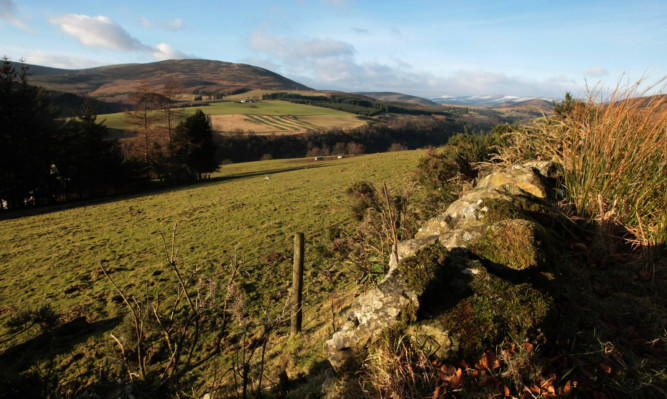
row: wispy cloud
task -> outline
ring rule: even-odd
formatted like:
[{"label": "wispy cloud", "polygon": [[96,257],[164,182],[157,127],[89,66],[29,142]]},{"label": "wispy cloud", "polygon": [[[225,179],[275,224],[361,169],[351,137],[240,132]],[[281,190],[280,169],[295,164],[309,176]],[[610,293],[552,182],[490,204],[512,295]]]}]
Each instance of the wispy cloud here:
[{"label": "wispy cloud", "polygon": [[320,3],[324,6],[326,6],[334,8],[341,11],[349,11],[349,6],[350,1],[348,0],[320,0]]},{"label": "wispy cloud", "polygon": [[395,38],[400,38],[404,36],[400,29],[396,27],[392,27],[390,30],[390,34]]},{"label": "wispy cloud", "polygon": [[147,29],[151,29],[152,28],[152,24],[151,23],[146,17],[142,16],[140,18],[140,22],[143,28]]},{"label": "wispy cloud", "polygon": [[459,70],[443,76],[417,70],[410,64],[398,58],[390,62],[368,61],[359,61],[355,59],[356,51],[353,45],[340,41],[331,39],[314,39],[306,40],[269,34],[264,32],[254,32],[250,37],[249,44],[252,49],[266,56],[252,58],[249,62],[271,69],[299,82],[315,88],[349,91],[393,91],[429,97],[438,97],[444,95],[475,95],[502,94],[524,96],[534,95],[560,97],[567,91],[576,91],[579,86],[571,79],[559,76],[537,81],[485,70]]},{"label": "wispy cloud", "polygon": [[76,69],[92,67],[104,65],[106,63],[96,59],[58,54],[47,53],[40,51],[35,51],[28,53],[25,57],[25,62],[30,64],[41,65],[47,65],[55,68],[72,69]]},{"label": "wispy cloud", "polygon": [[179,18],[175,18],[173,21],[162,24],[161,26],[165,29],[172,31],[176,31],[180,30],[184,28],[184,24],[182,20]]},{"label": "wispy cloud", "polygon": [[585,72],[585,76],[590,77],[601,77],[609,75],[609,71],[602,67],[593,67]]},{"label": "wispy cloud", "polygon": [[58,25],[62,31],[75,38],[84,46],[91,47],[105,48],[118,51],[150,51],[150,46],[145,45],[137,39],[133,37],[120,26],[106,16],[99,16],[93,17],[85,15],[69,14],[59,17],[51,18],[50,22],[55,25]]},{"label": "wispy cloud", "polygon": [[352,27],[351,30],[355,33],[361,35],[367,35],[371,32],[367,29],[355,27]]},{"label": "wispy cloud", "polygon": [[155,24],[151,23],[149,19],[141,15],[140,20],[141,25],[146,29],[152,29],[156,28],[171,31],[177,31],[185,29],[185,25],[180,18],[175,18],[174,20],[167,22],[162,22]]},{"label": "wispy cloud", "polygon": [[15,3],[11,0],[0,0],[0,18],[8,21],[20,28],[29,31],[29,27],[24,23],[23,19],[19,10]]},{"label": "wispy cloud", "polygon": [[349,57],[354,53],[354,47],[344,42],[335,40],[329,38],[308,40],[289,38],[281,36],[271,35],[258,31],[250,35],[249,45],[254,50],[270,54],[279,57],[290,64],[304,59],[311,59]]},{"label": "wispy cloud", "polygon": [[[146,53],[151,55],[158,60],[162,60],[176,58],[187,58],[192,56],[180,51],[174,49],[169,45],[165,43],[160,43],[155,46],[146,45],[138,39],[132,36],[119,25],[109,18],[105,16],[99,16],[93,17],[85,15],[70,14],[59,17],[51,18],[50,22],[55,25],[59,26],[62,31],[75,38],[84,46],[89,47],[103,48],[118,51],[134,51]],[[145,22],[149,23],[147,19]]]}]

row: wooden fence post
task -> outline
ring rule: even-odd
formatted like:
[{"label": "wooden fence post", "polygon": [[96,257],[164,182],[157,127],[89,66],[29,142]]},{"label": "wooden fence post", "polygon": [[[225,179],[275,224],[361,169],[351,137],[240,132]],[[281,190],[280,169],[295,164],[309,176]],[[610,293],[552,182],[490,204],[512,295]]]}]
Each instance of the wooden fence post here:
[{"label": "wooden fence post", "polygon": [[290,334],[293,336],[301,332],[302,324],[302,296],[303,276],[304,254],[304,233],[296,233],[294,237],[294,252],[293,275],[292,297],[291,330]]}]

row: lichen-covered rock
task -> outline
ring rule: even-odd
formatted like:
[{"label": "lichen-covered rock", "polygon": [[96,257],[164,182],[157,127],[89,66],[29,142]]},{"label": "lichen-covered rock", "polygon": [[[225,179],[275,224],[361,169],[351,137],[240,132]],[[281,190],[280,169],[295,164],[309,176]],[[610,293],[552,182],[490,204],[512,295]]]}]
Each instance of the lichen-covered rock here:
[{"label": "lichen-covered rock", "polygon": [[383,329],[393,327],[406,313],[414,315],[417,304],[416,295],[407,288],[401,278],[395,273],[391,273],[375,288],[357,298],[348,313],[345,322],[340,330],[336,332],[324,345],[325,354],[336,371],[341,370],[354,363],[363,350],[368,341],[377,336]]},{"label": "lichen-covered rock", "polygon": [[412,256],[423,247],[434,244],[438,242],[438,235],[431,235],[431,236],[412,239],[399,242],[396,247],[396,253],[399,255],[397,260],[392,252],[389,265],[390,269],[390,273],[395,270],[401,260],[410,256]]},{"label": "lichen-covered rock", "polygon": [[547,221],[551,216],[551,210],[544,200],[531,196],[515,196],[510,199],[500,199],[492,198],[484,199],[481,205],[484,210],[484,220],[486,224],[496,223],[503,220],[520,219],[539,221]]},{"label": "lichen-covered rock", "polygon": [[[437,235],[450,231],[454,229],[456,224],[455,216],[454,216],[447,211],[446,212],[438,215],[430,219],[421,226],[415,236],[416,239],[424,238],[428,238]],[[455,204],[458,200],[454,202]]]},{"label": "lichen-covered rock", "polygon": [[419,250],[430,245],[438,244],[450,250],[458,249],[467,250],[499,266],[517,270],[522,270],[536,267],[548,263],[549,251],[545,244],[551,241],[548,233],[545,228],[531,220],[519,219],[512,219],[511,215],[518,216],[523,215],[521,209],[501,203],[489,202],[487,224],[449,231],[443,234],[400,242],[397,247],[398,260],[392,259],[391,267],[395,268],[402,260],[415,255]]},{"label": "lichen-covered rock", "polygon": [[425,223],[416,234],[414,238],[419,238],[442,234],[453,230],[488,224],[485,218],[486,208],[483,201],[493,199],[513,201],[518,198],[524,198],[535,196],[535,200],[546,197],[547,189],[535,168],[524,166],[507,168],[493,173],[481,179],[475,188],[467,192],[451,204],[444,213],[436,216]]},{"label": "lichen-covered rock", "polygon": [[478,181],[476,187],[499,187],[509,183],[517,186],[527,192],[540,198],[547,198],[548,190],[543,182],[537,169],[529,166],[519,165],[512,166],[492,173],[484,177]]},{"label": "lichen-covered rock", "polygon": [[[540,223],[549,226],[552,221],[551,209],[547,201],[548,188],[542,180],[557,176],[558,167],[550,162],[537,162],[503,169],[481,179],[475,187],[449,206],[446,212],[426,222],[413,239],[398,243],[390,262],[390,271],[379,286],[360,296],[351,307],[344,325],[325,345],[326,355],[336,370],[342,370],[365,352],[367,345],[385,329],[391,328],[401,322],[412,323],[405,331],[426,350],[443,359],[463,354],[472,357],[510,337],[519,342],[526,338],[535,338],[552,313],[553,299],[527,282],[537,274],[530,271],[548,263],[554,251],[552,233]],[[513,282],[501,278],[511,275]]]},{"label": "lichen-covered rock", "polygon": [[438,290],[446,287],[451,277],[449,272],[452,268],[452,255],[446,248],[441,245],[430,245],[421,249],[416,253],[399,264],[398,269],[405,284],[415,295],[420,296],[430,289]]},{"label": "lichen-covered rock", "polygon": [[442,234],[408,240],[405,240],[397,244],[396,254],[399,256],[397,260],[392,252],[389,265],[391,271],[396,269],[400,261],[407,258],[415,255],[418,251],[427,246],[435,244],[441,245],[448,250],[466,249],[471,245],[483,238],[484,232],[487,227],[481,225],[463,229],[458,229],[446,232]]}]

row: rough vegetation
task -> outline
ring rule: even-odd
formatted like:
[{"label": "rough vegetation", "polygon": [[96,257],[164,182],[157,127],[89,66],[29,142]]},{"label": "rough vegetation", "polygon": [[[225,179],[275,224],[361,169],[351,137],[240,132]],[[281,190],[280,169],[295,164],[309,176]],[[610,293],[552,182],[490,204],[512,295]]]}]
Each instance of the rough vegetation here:
[{"label": "rough vegetation", "polygon": [[[399,243],[393,258],[393,267],[376,289],[368,291],[359,297],[346,317],[347,324],[326,343],[325,352],[337,371],[344,371],[364,356],[368,342],[378,339],[383,328],[394,328],[415,339],[432,356],[438,353],[440,360],[457,360],[460,356],[470,358],[490,347],[496,347],[512,340],[518,342],[543,340],[542,328],[546,326],[554,311],[554,300],[550,294],[540,291],[549,288],[544,283],[539,289],[533,285],[542,280],[534,276],[545,276],[545,248],[551,247],[556,252],[558,241],[541,241],[547,234],[545,228],[531,221],[512,218],[521,215],[520,207],[531,208],[530,201],[540,202],[539,197],[522,190],[519,186],[526,187],[527,173],[539,174],[524,168],[508,168],[495,171],[478,183],[484,189],[492,181],[502,180],[502,186],[513,185],[522,195],[517,206],[494,207],[491,219],[482,218],[476,225],[458,223],[456,219],[464,219],[467,215],[454,213],[451,209],[460,209],[458,202],[467,203],[464,197],[451,204],[446,213],[450,228],[446,231],[430,231],[432,235],[420,238]],[[474,204],[482,215],[489,210],[481,207],[485,200],[483,196]],[[380,329],[377,322],[367,323],[378,318],[386,322]],[[451,240],[452,234],[458,234],[459,239]],[[502,208],[511,211],[501,216]],[[512,196],[503,201],[512,202]],[[491,196],[494,191],[485,190]]]},{"label": "rough vegetation", "polygon": [[667,134],[664,127],[667,122],[666,96],[662,95],[640,97],[652,90],[659,89],[660,82],[640,91],[641,85],[646,86],[645,82],[640,81],[626,88],[620,86],[607,98],[602,98],[598,93],[592,92],[586,102],[567,97],[556,109],[557,117],[537,120],[531,125],[508,136],[510,142],[499,158],[512,162],[518,159],[536,158],[558,161],[563,167],[565,193],[576,214],[598,221],[600,226],[619,224],[638,245],[665,245],[667,241],[667,218],[666,203],[667,181],[663,178],[667,169]]},{"label": "rough vegetation", "polygon": [[[503,125],[488,135],[456,134],[446,147],[424,153],[409,152],[321,161],[291,160],[232,165],[200,185],[65,209],[47,209],[36,214],[10,212],[2,222],[0,337],[0,397],[156,397],[408,397],[417,398],[518,397],[658,398],[666,396],[667,313],[664,217],[665,201],[664,172],[665,108],[659,99],[583,103],[568,97],[555,108],[555,115],[525,127]],[[289,309],[290,235],[296,231],[308,233],[304,332],[289,337],[286,322]],[[408,137],[411,127],[406,125],[365,137],[380,149],[387,137]],[[5,87],[33,101],[41,98],[7,69],[12,84]],[[180,220],[182,228],[171,246],[150,239]],[[422,115],[409,120],[426,125],[439,140],[445,136]],[[416,167],[419,186],[411,185],[408,172]],[[106,133],[90,115],[91,132]],[[38,107],[46,123],[54,122],[53,115]],[[173,153],[187,157],[187,147]]]},{"label": "rough vegetation", "polygon": [[[660,398],[667,392],[664,375],[666,346],[665,248],[661,241],[662,211],[642,214],[636,205],[631,218],[623,216],[619,194],[604,191],[632,181],[633,193],[643,193],[664,208],[665,189],[650,175],[632,174],[628,163],[637,156],[632,152],[611,154],[615,142],[639,140],[634,134],[649,134],[652,147],[641,151],[649,165],[659,165],[664,156],[664,108],[658,98],[642,100],[630,98],[604,103],[581,103],[568,96],[556,109],[556,116],[537,121],[536,125],[504,131],[502,146],[488,152],[487,163],[474,165],[487,175],[477,179],[475,189],[468,190],[470,178],[462,179],[466,157],[449,147],[439,154],[432,153],[420,165],[421,181],[434,190],[449,184],[448,192],[459,198],[443,213],[426,222],[414,239],[399,243],[393,265],[399,273],[385,277],[399,281],[420,300],[405,307],[406,313],[417,316],[405,319],[368,343],[359,383],[342,374],[333,394],[343,397],[388,396],[397,391],[404,397],[458,398],[463,397],[589,397],[610,398],[635,397]],[[489,163],[505,160],[530,162],[500,170],[497,164],[489,174]],[[603,156],[614,160],[610,166],[627,165],[611,171],[591,167],[603,165]],[[531,161],[535,159],[564,161],[570,165]],[[603,116],[610,118],[588,130],[587,123],[601,121]],[[582,186],[589,197],[580,196]]]}]

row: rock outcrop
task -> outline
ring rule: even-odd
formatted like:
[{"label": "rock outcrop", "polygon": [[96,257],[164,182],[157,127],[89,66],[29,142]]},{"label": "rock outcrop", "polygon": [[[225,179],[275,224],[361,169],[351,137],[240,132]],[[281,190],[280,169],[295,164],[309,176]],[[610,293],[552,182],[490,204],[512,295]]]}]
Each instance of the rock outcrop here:
[{"label": "rock outcrop", "polygon": [[[449,206],[446,212],[426,222],[413,239],[401,242],[397,247],[398,259],[392,256],[389,273],[378,286],[357,298],[348,313],[344,325],[325,344],[325,354],[337,371],[363,356],[366,345],[383,330],[404,321],[407,333],[440,358],[452,357],[460,353],[471,353],[499,343],[507,334],[519,340],[536,333],[549,318],[553,301],[549,296],[534,286],[533,282],[549,262],[554,234],[540,222],[549,218],[551,189],[546,182],[559,170],[553,163],[537,162],[498,170],[480,179],[475,187]],[[512,273],[512,282],[501,276]]]},{"label": "rock outcrop", "polygon": [[405,315],[406,309],[418,302],[414,293],[407,288],[395,271],[386,276],[382,282],[375,288],[360,296],[353,304],[340,330],[334,334],[332,338],[325,343],[325,352],[329,360],[336,370],[340,370],[353,361],[370,339],[374,338],[382,329],[394,326],[401,316]]}]

